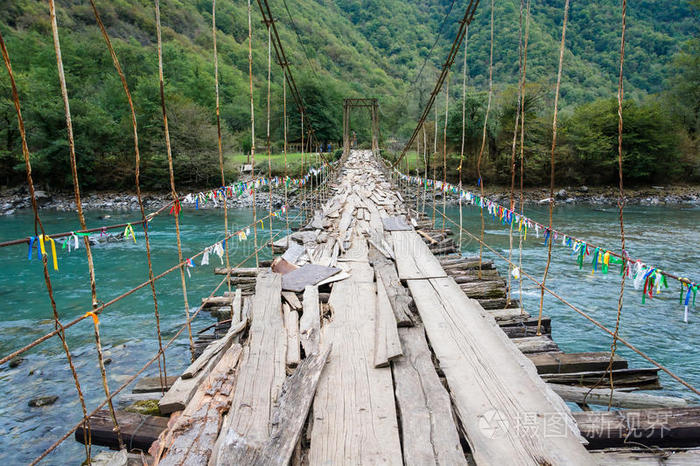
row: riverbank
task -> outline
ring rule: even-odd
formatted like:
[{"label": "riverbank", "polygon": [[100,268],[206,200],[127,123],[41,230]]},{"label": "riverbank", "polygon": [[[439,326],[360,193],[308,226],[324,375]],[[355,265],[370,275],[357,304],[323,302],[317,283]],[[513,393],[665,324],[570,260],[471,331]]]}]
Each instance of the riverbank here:
[{"label": "riverbank", "polygon": [[[700,185],[672,185],[625,188],[627,205],[653,206],[658,205],[700,205]],[[557,204],[591,204],[596,205],[617,204],[618,192],[616,187],[591,187],[581,186],[557,188],[554,193]],[[84,210],[101,210],[134,211],[139,209],[136,194],[112,191],[84,192],[81,199]],[[0,190],[0,215],[11,215],[18,210],[31,208],[31,204],[25,187]],[[66,192],[52,192],[36,190],[37,200],[41,209],[64,211],[75,211],[74,194]],[[171,198],[168,192],[150,192],[142,194],[145,210],[151,212],[170,202]],[[549,188],[528,188],[523,191],[526,204],[547,204],[549,200]],[[511,193],[507,187],[486,185],[484,194],[491,200],[501,203],[508,202]],[[253,206],[253,196],[244,192],[241,196],[228,199],[228,206],[232,208],[249,208]],[[258,207],[267,208],[269,201],[268,192],[258,192],[255,202]],[[284,203],[284,194],[273,189],[272,198],[273,208],[280,208]],[[288,194],[290,207],[300,207],[297,202],[295,189],[290,189]],[[198,207],[204,209],[218,207],[222,204],[207,203]],[[456,196],[450,196],[451,202],[456,202]],[[477,188],[471,186],[472,192],[477,192]],[[515,196],[519,200],[519,193],[516,189]]]}]

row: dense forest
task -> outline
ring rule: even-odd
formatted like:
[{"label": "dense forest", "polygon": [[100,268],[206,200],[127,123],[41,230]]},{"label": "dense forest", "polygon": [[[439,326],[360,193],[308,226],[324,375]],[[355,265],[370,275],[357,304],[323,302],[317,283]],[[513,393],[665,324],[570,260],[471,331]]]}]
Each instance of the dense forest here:
[{"label": "dense forest", "polygon": [[[382,143],[390,157],[408,139],[450,47],[467,3],[445,0],[269,0],[312,124],[320,140],[336,143],[341,138],[343,97],[376,97],[380,99]],[[625,70],[625,175],[629,182],[642,183],[700,180],[699,130],[700,94],[699,0],[642,0],[629,4]],[[617,108],[616,100],[620,34],[620,1],[594,0],[586,2],[572,2],[562,82],[557,182],[603,184],[616,180]],[[57,0],[58,20],[75,129],[81,186],[92,189],[129,189],[133,184],[133,154],[128,106],[88,0]],[[217,183],[218,164],[216,132],[211,0],[161,0],[166,91],[177,180],[181,186],[211,186]],[[40,0],[10,0],[0,11],[0,24],[16,73],[36,179],[44,186],[59,190],[70,186],[67,141],[47,4]],[[159,98],[153,0],[96,0],[96,4],[112,38],[136,103],[142,158],[142,185],[149,189],[163,189],[168,181]],[[532,0],[528,57],[525,161],[527,184],[536,185],[547,181],[554,88],[564,0]],[[487,126],[488,141],[483,174],[492,183],[508,183],[517,91],[520,0],[495,0],[494,98]],[[228,159],[251,148],[248,79],[247,2],[240,0],[219,1],[216,8],[224,148]],[[474,158],[480,144],[488,90],[490,2],[482,0],[468,32],[466,182],[475,182]],[[0,85],[0,186],[22,184],[25,175],[8,78],[3,68]],[[268,35],[253,1],[253,70],[258,154],[265,152]],[[451,75],[448,127],[448,147],[454,167],[461,141],[462,59],[461,52]],[[271,133],[273,153],[282,147],[282,76],[273,56]],[[300,139],[299,114],[288,101],[290,142]],[[369,118],[359,112],[352,117],[361,142],[368,140]],[[440,130],[444,121],[445,97],[437,99]],[[427,123],[429,141],[433,137],[434,121]],[[228,163],[228,175],[235,176],[234,166]]]}]

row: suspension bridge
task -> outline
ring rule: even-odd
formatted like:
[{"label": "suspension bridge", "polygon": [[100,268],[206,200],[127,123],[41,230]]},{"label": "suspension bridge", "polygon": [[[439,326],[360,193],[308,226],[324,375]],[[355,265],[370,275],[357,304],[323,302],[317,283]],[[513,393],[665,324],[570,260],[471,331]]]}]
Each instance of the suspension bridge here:
[{"label": "suspension bridge", "polygon": [[[480,168],[493,89],[493,0],[491,4],[491,39],[488,105],[478,161],[478,193],[469,192],[462,183],[463,144],[457,184],[447,183],[447,123],[444,127],[442,181],[426,167],[413,176],[402,162],[413,144],[426,155],[425,125],[430,112],[437,111],[436,98],[443,90],[449,94],[450,73],[480,1],[470,0],[438,79],[412,135],[396,160],[381,158],[378,99],[350,97],[343,102],[343,156],[335,163],[313,150],[319,146],[267,0],[256,0],[268,34],[267,173],[256,164],[252,60],[252,4],[248,9],[252,176],[232,184],[225,180],[221,135],[215,0],[211,5],[221,186],[206,192],[179,194],[175,185],[165,97],[159,1],[155,1],[162,115],[172,201],[147,215],[140,192],[138,125],[128,83],[94,0],[89,1],[120,80],[130,110],[140,218],[128,223],[88,227],[82,209],[70,108],[54,2],[49,0],[52,33],[68,134],[70,162],[80,230],[61,233],[45,232],[37,203],[20,100],[8,50],[0,34],[0,46],[11,85],[35,222],[34,235],[3,242],[0,247],[27,246],[41,261],[55,329],[0,359],[2,365],[56,337],[60,340],[82,409],[81,419],[34,459],[33,464],[46,460],[71,436],[84,445],[87,461],[95,460],[92,445],[111,447],[110,464],[396,464],[697,464],[700,460],[700,409],[684,398],[637,392],[661,388],[660,372],[688,390],[689,397],[700,395],[699,389],[619,335],[626,278],[643,285],[645,296],[671,281],[679,283],[686,321],[698,284],[630,257],[625,249],[622,157],[624,41],[626,1],[622,5],[619,89],[620,251],[612,251],[554,229],[552,220],[558,108],[569,0],[565,0],[554,104],[549,224],[538,223],[524,214],[521,165],[519,198],[515,191],[515,158],[523,158],[527,43],[527,26],[522,37],[518,105],[512,148],[512,181],[509,206],[502,206],[486,198]],[[111,386],[100,334],[100,315],[122,299],[148,288],[152,296],[158,352],[117,387]],[[554,241],[574,252],[580,264],[591,255],[594,268],[621,267],[621,286],[616,326],[610,329],[546,285]],[[115,229],[136,240],[135,226],[142,228],[149,279],[120,295],[106,299],[98,296],[89,235]],[[287,88],[300,115],[303,177],[272,177],[270,165],[270,86],[273,53],[283,75],[284,141],[287,150]],[[84,314],[66,323],[55,301],[51,275],[58,269],[56,241],[84,250],[93,305]],[[552,320],[545,314],[544,295],[553,297],[611,338],[610,347],[600,352],[564,353],[551,337]],[[105,399],[89,412],[65,333],[77,325],[92,325]],[[222,239],[189,257],[184,256],[179,221],[184,209],[207,203],[224,207]],[[166,341],[162,334],[156,285],[162,277],[179,272],[186,322]],[[178,262],[157,276],[153,269],[148,224],[155,216],[171,214],[177,235]],[[224,276],[215,289],[194,306],[188,301],[187,278],[196,261],[207,266],[213,253],[223,262],[213,273]],[[542,280],[522,268],[522,245],[530,228],[543,234],[549,257]],[[269,192],[267,211],[255,208],[251,225],[230,228],[227,200],[248,192],[256,206],[263,187]],[[371,123],[370,150],[353,149],[351,139],[351,109],[368,109]],[[164,351],[186,333],[192,362],[182,373],[169,375]],[[508,228],[510,246],[507,254],[484,241],[484,221],[490,216]],[[526,310],[515,292],[525,279],[541,290],[540,309]],[[121,411],[113,400],[156,400],[157,416]],[[480,209],[481,232],[469,232],[461,222],[462,207]],[[254,242],[250,256],[232,265],[229,250],[232,241],[249,241]],[[649,364],[634,368],[616,351],[623,344]],[[459,203],[460,222],[449,219],[444,209],[450,194]],[[207,314],[217,321],[195,335],[190,322]],[[462,255],[464,237],[479,243],[479,255]],[[283,208],[273,208],[272,192],[276,189],[284,194]],[[274,253],[271,261],[258,257],[263,249]],[[296,217],[289,215],[292,203],[302,208]],[[273,235],[273,221],[285,227]]]}]

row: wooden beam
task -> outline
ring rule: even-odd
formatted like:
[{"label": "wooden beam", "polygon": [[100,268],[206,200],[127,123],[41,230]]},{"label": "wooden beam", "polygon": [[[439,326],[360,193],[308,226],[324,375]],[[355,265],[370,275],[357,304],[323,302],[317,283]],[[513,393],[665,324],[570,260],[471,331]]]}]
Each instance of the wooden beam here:
[{"label": "wooden beam", "polygon": [[[659,368],[636,368],[632,369],[620,369],[612,371],[614,386],[620,388],[631,388],[648,390],[661,388],[658,375]],[[605,370],[593,371],[552,374],[541,374],[542,379],[547,382],[587,387],[600,387],[601,380],[605,380],[609,378],[609,373]]]},{"label": "wooden beam", "polygon": [[258,276],[255,295],[252,300],[252,314],[248,345],[244,350],[230,411],[222,428],[212,460],[212,464],[243,464],[255,457],[256,449],[265,444],[270,437],[270,414],[286,376],[285,362],[287,337],[284,325],[281,304],[281,275],[270,272],[260,272]]},{"label": "wooden beam", "polygon": [[588,448],[595,449],[623,446],[625,443],[632,442],[643,445],[663,447],[694,447],[700,445],[700,407],[692,408],[652,409],[608,411],[594,411],[573,413],[582,433],[589,443]]},{"label": "wooden beam", "polygon": [[271,418],[272,429],[270,438],[260,451],[260,456],[252,463],[261,466],[273,465],[280,466],[287,466],[298,443],[310,409],[323,368],[331,351],[330,345],[322,354],[316,353],[304,359],[291,377],[287,378],[283,385],[280,397]]},{"label": "wooden beam", "polygon": [[[606,370],[608,368],[610,360],[610,353],[604,352],[561,353],[550,353],[529,354],[528,357],[537,368],[539,374],[544,374]],[[627,369],[628,365],[627,360],[616,354],[613,361],[613,365],[612,369]]]},{"label": "wooden beam", "polygon": [[291,310],[289,305],[285,303],[283,306],[285,327],[287,335],[287,340],[286,361],[287,367],[294,368],[299,364],[301,358],[300,351],[299,328],[299,316],[297,311]]},{"label": "wooden beam", "polygon": [[616,390],[612,392],[612,401],[610,396],[611,390],[608,388],[599,388],[593,389],[582,387],[577,387],[558,384],[550,384],[552,389],[567,402],[583,403],[587,404],[607,406],[611,400],[612,402],[611,406],[619,408],[637,409],[656,408],[680,408],[687,407],[688,403],[685,399],[676,397],[654,395]]},{"label": "wooden beam", "polygon": [[[521,355],[501,332],[493,319],[486,319],[483,310],[473,301],[467,298],[451,277],[426,280],[409,280],[408,284],[433,349],[448,383],[456,411],[459,416],[476,464],[592,464],[592,460],[582,445],[569,412],[564,405],[526,366],[516,355]],[[552,428],[552,422],[556,422],[559,436],[545,436],[545,427]],[[519,425],[525,417],[533,422],[530,429],[510,428]]]},{"label": "wooden beam", "polygon": [[376,308],[374,350],[374,367],[387,367],[390,361],[400,357],[403,354],[397,328],[397,324],[385,289],[382,280],[378,279],[376,283],[377,292],[376,295]]},{"label": "wooden beam", "polygon": [[446,273],[442,268],[436,257],[432,254],[426,245],[415,231],[391,231],[391,237],[393,242],[397,268],[400,280],[433,278],[440,277],[445,277]]},{"label": "wooden beam", "polygon": [[392,362],[392,371],[394,379],[396,403],[401,424],[403,457],[406,465],[463,465],[467,464],[459,439],[457,427],[453,416],[450,396],[440,380],[433,364],[431,351],[427,343],[423,326],[400,328],[399,333],[405,356]]},{"label": "wooden beam", "polygon": [[322,350],[333,344],[333,350],[319,383],[313,406],[313,423],[309,456],[309,465],[330,464],[403,464],[390,368],[374,368],[372,362],[375,310],[375,289],[372,270],[367,262],[350,262],[350,279],[334,284],[329,301],[333,314],[332,320],[323,326],[321,336]]},{"label": "wooden beam", "polygon": [[299,322],[300,332],[300,338],[301,344],[307,357],[319,351],[320,337],[320,309],[318,287],[314,286],[307,286],[304,291],[303,298],[303,312]]},{"label": "wooden beam", "polygon": [[[168,418],[164,417],[143,415],[124,411],[116,411],[117,420],[123,440],[128,449],[132,450],[136,449],[147,451],[151,445],[167,427]],[[118,449],[119,444],[109,410],[100,410],[89,418],[90,431],[90,437],[92,444]],[[75,440],[81,443],[85,443],[85,434],[82,424],[75,432]]]}]

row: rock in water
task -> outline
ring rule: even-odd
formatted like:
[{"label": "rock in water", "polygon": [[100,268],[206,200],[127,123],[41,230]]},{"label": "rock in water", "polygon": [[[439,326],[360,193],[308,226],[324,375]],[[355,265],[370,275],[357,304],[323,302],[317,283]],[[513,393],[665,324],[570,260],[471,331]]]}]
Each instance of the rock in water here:
[{"label": "rock in water", "polygon": [[56,395],[50,395],[48,396],[43,396],[37,397],[29,401],[28,406],[33,407],[38,407],[49,406],[53,404],[60,398]]},{"label": "rock in water", "polygon": [[8,364],[10,368],[15,368],[19,366],[24,360],[24,358],[18,356],[10,360],[9,364]]}]

